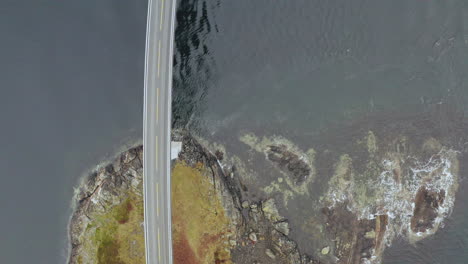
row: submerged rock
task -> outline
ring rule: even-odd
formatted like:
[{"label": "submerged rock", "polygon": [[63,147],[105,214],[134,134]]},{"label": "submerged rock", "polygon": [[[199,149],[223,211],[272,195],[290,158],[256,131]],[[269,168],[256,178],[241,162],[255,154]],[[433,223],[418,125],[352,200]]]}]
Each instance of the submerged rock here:
[{"label": "submerged rock", "polygon": [[288,150],[286,145],[269,145],[266,151],[268,159],[277,165],[281,169],[290,175],[293,180],[294,184],[299,185],[303,183],[311,173],[311,169],[308,164],[304,161],[300,159],[298,155]]},{"label": "submerged rock", "polygon": [[282,218],[279,214],[279,212],[275,203],[274,199],[272,199],[270,198],[263,202],[262,203],[262,210],[267,219],[268,219],[273,222],[279,221],[283,219]]},{"label": "submerged rock", "polygon": [[327,255],[330,251],[330,247],[329,246],[325,246],[327,247],[322,248],[321,253],[323,255]]},{"label": "submerged rock", "polygon": [[306,152],[303,151],[290,141],[283,137],[277,136],[258,138],[255,134],[249,133],[241,136],[239,140],[258,152],[264,154],[266,159],[285,177],[278,177],[278,183],[272,182],[270,186],[265,186],[266,190],[270,189],[270,191],[274,189],[278,190],[282,189],[277,185],[285,181],[290,188],[287,190],[283,190],[286,196],[292,196],[292,193],[303,195],[308,194],[309,185],[314,182],[316,176],[314,163],[316,154],[314,149],[310,149]]}]

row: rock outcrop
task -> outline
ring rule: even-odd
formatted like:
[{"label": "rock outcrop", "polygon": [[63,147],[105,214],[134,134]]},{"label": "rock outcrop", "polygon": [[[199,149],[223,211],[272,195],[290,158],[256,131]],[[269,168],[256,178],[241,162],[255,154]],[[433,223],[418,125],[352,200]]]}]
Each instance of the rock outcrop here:
[{"label": "rock outcrop", "polygon": [[144,263],[143,201],[142,196],[142,146],[136,146],[120,154],[112,161],[99,167],[85,179],[76,191],[75,199],[76,203],[74,212],[69,224],[69,237],[71,245],[69,263],[83,264],[88,263]]}]

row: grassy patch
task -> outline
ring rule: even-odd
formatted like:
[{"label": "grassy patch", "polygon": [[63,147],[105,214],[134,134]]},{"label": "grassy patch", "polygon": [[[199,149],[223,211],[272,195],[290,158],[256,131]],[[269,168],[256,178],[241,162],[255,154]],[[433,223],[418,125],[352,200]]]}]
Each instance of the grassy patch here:
[{"label": "grassy patch", "polygon": [[119,244],[115,239],[114,237],[110,236],[106,236],[100,243],[97,252],[97,257],[98,263],[117,264],[126,264],[120,260],[119,255]]},{"label": "grassy patch", "polygon": [[132,202],[130,198],[127,198],[124,202],[115,209],[114,215],[114,219],[120,224],[124,224],[128,222],[129,221],[130,213],[133,209],[133,207]]},{"label": "grassy patch", "polygon": [[173,212],[172,219],[173,229],[174,261],[176,264],[217,263],[230,263],[230,253],[227,247],[229,230],[229,220],[225,213],[218,195],[215,191],[213,184],[209,181],[208,172],[202,164],[198,164],[195,169],[179,161],[175,166],[172,172],[172,200]]},{"label": "grassy patch", "polygon": [[93,257],[93,261],[87,258],[86,262],[101,264],[134,264],[145,263],[144,257],[145,253],[144,248],[144,232],[142,224],[143,220],[143,201],[141,195],[134,193],[127,193],[122,196],[126,197],[121,203],[111,208],[105,214],[96,214],[91,217],[95,220],[86,227],[85,235],[82,240],[86,253]]}]

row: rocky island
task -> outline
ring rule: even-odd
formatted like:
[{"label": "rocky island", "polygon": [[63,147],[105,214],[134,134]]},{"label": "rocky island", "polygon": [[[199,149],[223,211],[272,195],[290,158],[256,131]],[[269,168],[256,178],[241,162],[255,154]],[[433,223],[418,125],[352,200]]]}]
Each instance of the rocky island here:
[{"label": "rocky island", "polygon": [[[174,131],[174,137],[182,141],[182,151],[172,163],[173,246],[175,263],[381,263],[383,252],[398,238],[414,243],[435,233],[444,225],[444,220],[452,213],[461,173],[461,162],[465,157],[464,141],[467,124],[462,116],[455,112],[438,109],[430,112],[414,115],[367,117],[338,128],[334,127],[310,139],[309,147],[303,149],[291,139],[272,134],[266,135],[245,131],[239,134],[235,147],[194,136],[187,131]],[[71,246],[70,263],[144,263],[142,184],[142,146],[137,146],[121,154],[113,161],[90,174],[77,193],[77,206],[70,224],[70,236]]]}]

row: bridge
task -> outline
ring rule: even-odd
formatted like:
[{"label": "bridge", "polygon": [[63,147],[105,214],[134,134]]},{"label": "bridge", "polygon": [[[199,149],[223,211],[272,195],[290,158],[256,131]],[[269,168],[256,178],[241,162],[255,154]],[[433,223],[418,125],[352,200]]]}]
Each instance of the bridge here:
[{"label": "bridge", "polygon": [[158,263],[173,264],[172,251],[171,218],[170,150],[171,122],[171,100],[174,29],[176,0],[149,0],[148,4],[144,88],[144,113],[143,142],[144,148],[143,167],[145,249],[146,249],[146,264],[153,264]]}]

